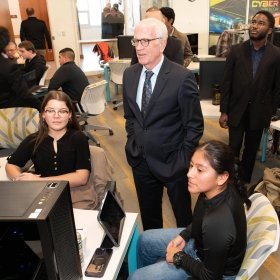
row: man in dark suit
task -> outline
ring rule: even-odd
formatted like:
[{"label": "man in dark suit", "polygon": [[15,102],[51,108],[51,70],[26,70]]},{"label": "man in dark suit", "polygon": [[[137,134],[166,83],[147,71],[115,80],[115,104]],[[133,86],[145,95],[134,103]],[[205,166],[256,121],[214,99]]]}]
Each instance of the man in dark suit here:
[{"label": "man in dark suit", "polygon": [[[177,63],[181,65],[184,65],[184,55],[181,41],[175,37],[169,36],[168,37],[166,46],[164,50],[164,54],[168,59]],[[146,11],[145,19],[146,18],[155,18],[163,22],[165,22],[165,20],[162,13],[159,9],[155,8],[151,8]],[[138,62],[138,60],[135,49],[134,49],[132,54],[131,65],[132,65]]]},{"label": "man in dark suit", "polygon": [[28,91],[27,85],[23,78],[20,70],[17,64],[13,63],[11,60],[4,56],[4,51],[10,40],[10,37],[8,31],[5,27],[0,27],[0,108],[21,107],[31,107],[40,110],[41,102],[34,96]]},{"label": "man in dark suit", "polygon": [[[127,141],[125,149],[128,162],[132,168],[138,198],[144,230],[163,227],[162,212],[162,198],[164,185],[166,186],[178,227],[184,227],[192,222],[191,199],[187,187],[187,171],[192,154],[203,133],[203,119],[199,101],[197,85],[193,74],[182,66],[170,61],[163,54],[168,35],[165,23],[153,18],[149,18],[141,21],[136,27],[134,33],[134,44],[139,62],[125,70],[123,78],[124,114],[126,121]],[[151,73],[150,82],[144,77]]]},{"label": "man in dark suit", "polygon": [[33,8],[27,8],[26,11],[28,18],[28,19],[22,21],[20,28],[20,37],[21,41],[25,41],[26,40],[30,41],[34,44],[35,48],[40,55],[45,56],[46,52],[46,46],[45,41],[47,42],[48,50],[48,51],[52,52],[52,44],[50,34],[44,21],[39,19],[35,17],[35,12]]},{"label": "man in dark suit", "polygon": [[250,183],[258,148],[262,137],[263,129],[269,127],[272,113],[274,112],[276,104],[279,104],[280,90],[280,52],[279,48],[272,45],[267,39],[274,27],[275,20],[272,14],[267,11],[259,11],[254,16],[250,25],[249,32],[250,39],[238,45],[232,47],[226,61],[220,108],[221,114],[219,121],[221,128],[229,128],[229,144],[239,159],[242,144],[244,138],[244,148],[241,163],[243,171],[243,178],[245,182]]}]

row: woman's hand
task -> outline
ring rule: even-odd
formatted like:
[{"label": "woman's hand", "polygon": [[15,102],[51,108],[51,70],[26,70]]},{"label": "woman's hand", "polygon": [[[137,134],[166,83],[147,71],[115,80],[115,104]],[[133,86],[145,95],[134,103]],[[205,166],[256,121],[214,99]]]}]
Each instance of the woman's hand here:
[{"label": "woman's hand", "polygon": [[24,172],[22,173],[17,176],[13,178],[13,181],[30,181],[39,180],[41,179],[40,175],[35,174],[26,172]]},{"label": "woman's hand", "polygon": [[176,239],[171,240],[168,245],[166,251],[166,261],[169,263],[173,263],[173,258],[174,254],[178,252],[178,251],[182,251],[186,244],[185,240],[179,235],[175,238]]}]

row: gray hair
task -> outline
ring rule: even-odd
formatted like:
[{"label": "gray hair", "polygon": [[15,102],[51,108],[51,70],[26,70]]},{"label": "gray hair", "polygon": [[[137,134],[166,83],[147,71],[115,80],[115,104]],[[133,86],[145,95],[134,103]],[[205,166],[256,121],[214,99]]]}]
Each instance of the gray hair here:
[{"label": "gray hair", "polygon": [[139,26],[148,26],[154,30],[155,32],[155,36],[158,38],[167,39],[168,37],[168,32],[165,24],[157,19],[153,18],[147,18],[142,20],[136,25],[136,29]]}]

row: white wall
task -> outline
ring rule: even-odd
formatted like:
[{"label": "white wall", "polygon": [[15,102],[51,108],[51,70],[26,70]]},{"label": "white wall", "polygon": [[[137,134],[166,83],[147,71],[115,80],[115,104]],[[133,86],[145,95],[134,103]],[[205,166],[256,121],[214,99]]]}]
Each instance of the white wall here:
[{"label": "white wall", "polygon": [[175,14],[175,21],[174,26],[180,31],[186,33],[199,33],[198,40],[199,41],[198,52],[200,54],[208,54],[209,27],[209,0],[197,0],[192,2],[185,0],[173,0],[173,7]]},{"label": "white wall", "polygon": [[58,59],[58,52],[65,47],[69,47],[73,49],[76,55],[75,62],[80,66],[80,47],[78,41],[79,40],[78,33],[78,27],[77,16],[75,6],[75,1],[65,0],[47,0],[47,4],[50,26],[52,36],[53,48],[54,56],[57,67],[59,66]]},{"label": "white wall", "polygon": [[[21,17],[20,12],[18,1],[19,0],[8,0],[9,7],[10,13],[11,15],[15,15],[18,17],[14,18],[11,18],[14,34],[15,36],[19,36],[20,32]],[[19,38],[15,38],[17,39],[15,40],[17,44],[20,43],[20,39]]]}]

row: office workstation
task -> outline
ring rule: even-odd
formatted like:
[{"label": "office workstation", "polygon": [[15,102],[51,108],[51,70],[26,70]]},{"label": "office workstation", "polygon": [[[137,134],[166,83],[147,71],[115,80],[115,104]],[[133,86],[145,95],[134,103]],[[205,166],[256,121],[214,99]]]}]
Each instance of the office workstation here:
[{"label": "office workstation", "polygon": [[[21,273],[28,279],[37,279],[38,275],[52,279],[63,279],[64,275],[69,274],[71,279],[93,279],[86,276],[85,272],[97,248],[113,248],[112,255],[102,279],[112,280],[117,278],[124,259],[127,255],[129,274],[137,269],[136,258],[136,245],[138,237],[138,230],[137,213],[124,212],[123,225],[119,230],[118,244],[102,245],[107,233],[98,221],[103,212],[106,216],[102,219],[111,219],[108,210],[115,216],[117,202],[108,204],[105,210],[101,203],[100,210],[92,210],[74,209],[72,214],[72,205],[68,185],[64,182],[11,182],[5,172],[6,157],[0,157],[1,205],[0,223],[2,254],[4,250],[9,250],[6,261],[2,264],[1,277]],[[14,266],[9,263],[12,258],[18,259]],[[47,242],[52,242],[51,246],[45,248]],[[27,260],[32,265],[32,269],[27,266]],[[64,223],[56,223],[63,217]],[[79,242],[76,236],[76,232],[81,237]],[[56,258],[51,258],[53,253]],[[104,198],[103,204],[107,204]],[[21,258],[24,253],[25,259]],[[2,246],[5,240],[5,247]],[[18,269],[21,264],[21,270]]]}]

